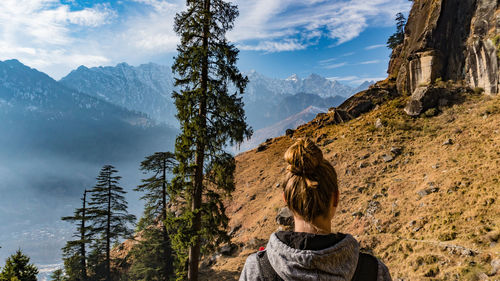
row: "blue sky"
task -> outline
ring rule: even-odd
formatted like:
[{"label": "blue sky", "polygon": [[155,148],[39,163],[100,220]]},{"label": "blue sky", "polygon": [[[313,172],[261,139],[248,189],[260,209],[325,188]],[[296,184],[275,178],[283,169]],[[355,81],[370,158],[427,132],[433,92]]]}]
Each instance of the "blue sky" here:
[{"label": "blue sky", "polygon": [[[386,38],[395,31],[394,17],[397,12],[408,12],[413,2],[402,0],[231,0],[239,6],[240,14],[234,29],[227,37],[241,49],[239,65],[242,71],[255,70],[270,77],[285,78],[294,73],[302,77],[315,73],[352,85],[358,84],[365,80],[384,79],[390,52],[385,46]],[[159,64],[170,65],[179,39],[173,31],[173,18],[177,12],[183,10],[185,1],[181,0],[1,0],[0,5],[0,60],[15,58],[30,66],[45,72],[54,78],[59,79],[80,65],[92,66],[111,65],[123,62],[135,65],[152,61]]]}]

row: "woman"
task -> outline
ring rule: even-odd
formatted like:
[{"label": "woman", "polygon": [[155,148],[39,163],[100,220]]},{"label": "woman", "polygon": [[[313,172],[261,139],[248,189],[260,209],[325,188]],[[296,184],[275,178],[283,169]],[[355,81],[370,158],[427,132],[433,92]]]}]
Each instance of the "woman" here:
[{"label": "woman", "polygon": [[304,280],[316,281],[327,280],[392,280],[388,268],[380,261],[371,255],[359,253],[359,244],[350,234],[331,233],[331,222],[337,208],[339,199],[338,183],[336,173],[332,165],[324,159],[321,151],[314,143],[307,139],[300,139],[285,152],[285,159],[288,164],[286,177],[283,183],[284,191],[283,195],[287,205],[294,215],[295,231],[282,231],[272,234],[266,248],[248,257],[240,277],[239,281]]}]

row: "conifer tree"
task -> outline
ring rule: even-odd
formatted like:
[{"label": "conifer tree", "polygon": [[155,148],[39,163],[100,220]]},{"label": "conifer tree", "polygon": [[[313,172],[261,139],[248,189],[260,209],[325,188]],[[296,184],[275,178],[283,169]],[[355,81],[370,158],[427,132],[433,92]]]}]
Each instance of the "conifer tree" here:
[{"label": "conifer tree", "polygon": [[39,272],[36,266],[30,263],[30,258],[26,255],[19,249],[16,253],[7,258],[6,262],[4,267],[0,273],[0,281],[37,281],[37,275]]},{"label": "conifer tree", "polygon": [[[146,201],[145,207],[144,216],[141,220],[147,221],[142,228],[142,240],[133,248],[132,253],[135,261],[132,265],[130,272],[131,277],[135,280],[167,280],[173,275],[173,258],[169,235],[166,226],[164,222],[167,216],[168,190],[167,188],[169,184],[168,177],[176,163],[174,154],[170,152],[159,152],[147,157],[141,164],[140,169],[145,173],[153,174],[149,178],[142,180],[143,184],[138,187],[134,190],[146,193],[140,198]],[[161,228],[156,227],[161,224]]]},{"label": "conifer tree", "polygon": [[404,28],[406,24],[406,20],[405,16],[401,13],[396,14],[396,22],[397,30],[394,34],[390,36],[387,42],[387,44],[388,48],[393,49],[404,42]]},{"label": "conifer tree", "polygon": [[[236,66],[239,51],[225,37],[227,31],[231,30],[239,13],[235,5],[221,0],[186,0],[187,10],[176,15],[174,31],[182,38],[177,48],[178,53],[172,68],[177,75],[174,84],[182,90],[173,93],[177,110],[177,117],[180,123],[181,133],[176,140],[176,157],[179,163],[174,170],[175,176],[171,191],[171,199],[177,202],[182,214],[175,219],[177,234],[172,238],[174,247],[179,258],[178,279],[184,279],[183,270],[187,262],[187,280],[194,281],[198,279],[198,266],[201,252],[211,250],[223,240],[228,240],[225,230],[228,221],[222,201],[234,188],[234,158],[223,150],[227,144],[241,143],[245,138],[251,136],[252,131],[246,124],[241,96],[249,79],[241,74]],[[230,92],[231,86],[235,88],[235,92]]]},{"label": "conifer tree", "polygon": [[68,241],[63,249],[64,263],[66,271],[68,274],[68,281],[78,280],[85,281],[88,279],[87,274],[87,268],[86,261],[87,257],[86,252],[86,245],[90,243],[91,236],[89,238],[90,228],[86,223],[88,219],[87,198],[88,190],[85,190],[81,199],[82,201],[82,207],[76,209],[73,216],[62,217],[63,221],[77,222],[77,230],[74,236],[78,237],[78,240]]},{"label": "conifer tree", "polygon": [[97,184],[90,191],[92,195],[90,205],[91,209],[89,209],[92,233],[91,233],[94,238],[94,250],[92,254],[94,266],[99,266],[100,259],[104,256],[105,281],[111,281],[111,258],[110,253],[112,244],[118,242],[120,238],[130,236],[132,232],[128,225],[135,221],[135,216],[127,213],[127,203],[124,196],[126,192],[119,184],[120,176],[115,175],[118,171],[111,165],[104,165],[97,178]]},{"label": "conifer tree", "polygon": [[64,275],[64,273],[62,269],[58,269],[53,272],[52,273],[50,277],[51,279],[49,280],[54,281],[67,281],[67,280]]}]

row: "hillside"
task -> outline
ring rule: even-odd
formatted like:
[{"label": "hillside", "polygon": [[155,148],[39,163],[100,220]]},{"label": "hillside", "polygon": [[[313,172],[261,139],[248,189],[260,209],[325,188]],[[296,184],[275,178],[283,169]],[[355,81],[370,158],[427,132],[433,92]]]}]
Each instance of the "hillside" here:
[{"label": "hillside", "polygon": [[[133,66],[123,63],[113,66],[87,68],[81,65],[60,80],[60,84],[77,91],[133,111],[146,114],[155,121],[177,126],[179,121],[175,118],[176,110],[171,94],[174,90],[174,76],[169,67],[152,63]],[[294,75],[287,79],[278,79],[266,77],[255,71],[246,72],[249,80],[243,99],[249,124],[255,129],[259,129],[270,126],[300,112],[309,106],[326,107],[336,106],[358,90],[364,90],[374,82],[365,82],[355,89],[332,80],[313,74],[305,78],[300,78]],[[232,87],[229,91],[236,91]]]},{"label": "hillside", "polygon": [[[282,155],[294,138],[306,136],[318,141],[327,159],[334,165],[339,177],[341,196],[340,207],[334,220],[333,231],[352,233],[360,241],[365,250],[372,252],[389,266],[394,280],[417,280],[434,278],[438,280],[477,280],[493,273],[492,260],[499,262],[500,208],[498,201],[500,190],[500,97],[470,95],[465,102],[446,109],[439,116],[414,119],[403,113],[405,98],[396,99],[361,117],[348,123],[329,125],[319,129],[311,123],[300,128],[293,135],[277,138],[267,143],[265,151],[252,150],[237,156],[236,187],[232,201],[228,203],[229,227],[234,230],[232,242],[240,247],[231,257],[218,256],[217,261],[210,269],[204,267],[203,280],[236,280],[247,256],[265,244],[270,234],[280,228],[275,219],[278,209],[284,206],[279,185],[285,166]],[[499,269],[493,280],[500,278]]]}]

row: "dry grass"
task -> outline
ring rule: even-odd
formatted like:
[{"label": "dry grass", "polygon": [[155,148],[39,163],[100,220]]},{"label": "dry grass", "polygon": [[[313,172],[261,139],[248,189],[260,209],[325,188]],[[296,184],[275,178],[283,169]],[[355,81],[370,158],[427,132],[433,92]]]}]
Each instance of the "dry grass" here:
[{"label": "dry grass", "polygon": [[[314,139],[324,133],[328,136],[319,142],[325,154],[325,158],[332,162],[338,173],[341,192],[340,208],[333,222],[333,231],[352,233],[367,250],[371,251],[388,265],[394,279],[415,280],[476,280],[481,273],[490,273],[490,259],[499,258],[500,246],[496,243],[500,232],[500,119],[500,97],[490,98],[483,96],[472,96],[465,103],[444,109],[438,116],[414,119],[406,116],[401,109],[405,99],[395,100],[353,121],[316,130],[306,126],[295,133],[295,137],[307,136]],[[250,151],[237,156],[237,168],[236,173],[237,187],[232,200],[228,205],[231,226],[243,225],[233,238],[233,243],[245,245],[253,238],[266,240],[278,227],[275,221],[277,210],[284,205],[281,194],[281,187],[275,187],[281,180],[285,166],[282,156],[287,147],[294,141],[288,137],[281,137],[273,140],[263,152]],[[258,248],[247,248],[228,258],[221,257],[210,271],[201,271],[206,279],[236,280],[248,255]],[[380,156],[391,153],[391,147],[398,147],[402,151],[390,162],[384,162]],[[367,212],[368,204],[376,200],[381,208],[372,213]],[[422,197],[416,192],[433,188],[439,189]],[[373,126],[379,117],[385,126],[377,129]],[[476,254],[470,255],[462,249],[472,249]],[[352,216],[355,212],[363,213],[362,217]],[[449,139],[453,140],[451,145],[442,144]],[[359,168],[363,161],[368,167]],[[499,274],[491,280],[500,279]]]}]

